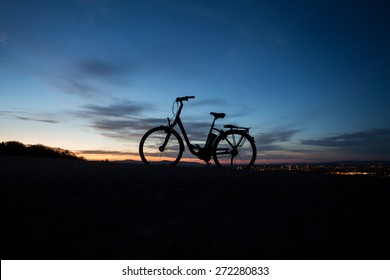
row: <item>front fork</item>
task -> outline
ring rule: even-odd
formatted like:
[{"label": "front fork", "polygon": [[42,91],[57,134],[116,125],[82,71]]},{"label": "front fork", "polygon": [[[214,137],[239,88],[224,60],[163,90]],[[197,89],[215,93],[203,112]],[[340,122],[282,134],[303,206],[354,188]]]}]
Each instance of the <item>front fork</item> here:
[{"label": "front fork", "polygon": [[159,151],[162,152],[164,151],[167,144],[169,140],[172,133],[172,132],[174,125],[175,124],[171,125],[170,120],[171,119],[167,118],[168,125],[167,129],[166,133],[167,132],[165,139],[163,143],[159,148]]}]

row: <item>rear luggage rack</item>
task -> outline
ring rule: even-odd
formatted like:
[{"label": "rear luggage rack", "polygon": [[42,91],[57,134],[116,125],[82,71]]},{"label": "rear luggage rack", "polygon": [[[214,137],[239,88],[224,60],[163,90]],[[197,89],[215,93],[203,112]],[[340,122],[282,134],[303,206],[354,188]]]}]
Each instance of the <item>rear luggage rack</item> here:
[{"label": "rear luggage rack", "polygon": [[247,132],[248,132],[250,128],[245,127],[241,127],[229,124],[225,125],[224,124],[224,128],[233,129],[243,130]]}]

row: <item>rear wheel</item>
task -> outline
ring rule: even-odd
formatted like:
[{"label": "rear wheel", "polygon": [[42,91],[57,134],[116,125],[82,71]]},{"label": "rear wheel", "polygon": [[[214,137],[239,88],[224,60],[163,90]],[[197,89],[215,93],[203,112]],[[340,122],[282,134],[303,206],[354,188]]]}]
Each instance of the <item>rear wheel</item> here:
[{"label": "rear wheel", "polygon": [[177,132],[173,130],[165,147],[162,146],[167,136],[169,129],[168,127],[162,127],[157,127],[150,130],[143,136],[140,142],[139,149],[139,153],[143,163],[150,165],[176,165],[180,160],[182,156],[184,149],[184,145],[182,140],[180,136]]},{"label": "rear wheel", "polygon": [[215,141],[213,148],[213,157],[214,161],[218,167],[233,169],[250,169],[253,165],[256,159],[256,155],[257,151],[254,143],[254,139],[244,131],[236,130],[230,130],[226,132],[221,134]]}]

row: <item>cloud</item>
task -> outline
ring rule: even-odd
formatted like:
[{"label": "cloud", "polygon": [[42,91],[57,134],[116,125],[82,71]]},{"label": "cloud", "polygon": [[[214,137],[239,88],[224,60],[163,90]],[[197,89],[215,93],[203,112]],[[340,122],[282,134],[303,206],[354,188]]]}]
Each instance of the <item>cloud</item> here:
[{"label": "cloud", "polygon": [[98,78],[103,77],[110,77],[124,74],[129,72],[131,67],[127,63],[123,64],[120,62],[109,62],[98,59],[85,59],[79,63],[78,67],[80,72],[89,76],[98,77]]},{"label": "cloud", "polygon": [[[190,121],[185,121],[183,125],[184,125],[186,132],[191,142],[199,141],[200,142],[205,142],[206,139],[211,125],[211,121],[209,122],[204,122],[194,121],[188,120]],[[179,133],[179,127],[175,127],[175,128]]]},{"label": "cloud", "polygon": [[294,140],[296,134],[302,130],[293,128],[288,130],[279,129],[269,132],[259,134],[255,137],[259,156],[258,160],[268,160],[280,162],[301,162],[314,161],[319,162],[323,161],[346,160],[360,160],[364,159],[381,160],[390,160],[390,129],[384,128],[380,129],[376,128],[349,133],[343,133],[327,137],[314,139]]},{"label": "cloud", "polygon": [[300,162],[317,161],[314,157],[312,149],[298,143],[297,144],[296,135],[304,130],[302,128],[294,127],[288,127],[290,128],[281,127],[275,128],[269,132],[265,132],[255,135],[256,144],[258,155],[257,160],[277,163],[296,162]]},{"label": "cloud", "polygon": [[105,106],[99,105],[89,104],[82,106],[80,110],[76,114],[90,121],[89,126],[99,131],[102,135],[113,138],[118,138],[129,139],[129,137],[139,136],[145,132],[149,128],[163,124],[163,119],[151,118],[146,118],[142,116],[142,112],[144,111],[153,109],[153,106],[150,104],[135,102],[128,100],[119,100],[112,104],[109,104]]},{"label": "cloud", "polygon": [[285,130],[279,129],[269,132],[260,134],[256,136],[256,144],[262,159],[279,160],[283,159],[287,161],[292,160],[297,161],[312,160],[316,161],[333,160],[360,159],[374,158],[389,159],[390,155],[390,129],[384,128],[380,129],[376,128],[349,133],[343,133],[327,137],[312,139],[308,139],[292,141],[294,136],[302,130],[291,128]]},{"label": "cloud", "polygon": [[[136,137],[140,138],[150,129],[159,126],[168,124],[164,118],[127,117],[106,118],[95,117],[90,119],[90,126],[99,131],[102,135],[113,138],[128,139]],[[189,137],[191,141],[204,141],[207,135],[211,123],[193,122],[186,122],[184,125]],[[179,127],[174,128],[179,132]]]},{"label": "cloud", "polygon": [[78,95],[84,97],[91,97],[94,95],[102,95],[103,91],[92,85],[78,78],[72,78],[68,77],[70,78],[65,78],[61,79],[60,78],[58,82],[56,82],[57,87],[61,89],[61,91],[66,92],[64,93]]},{"label": "cloud", "polygon": [[259,141],[265,144],[269,144],[277,142],[282,142],[289,141],[293,135],[299,132],[301,130],[295,129],[289,129],[284,130],[276,130],[271,132],[265,133],[260,133],[257,138]]},{"label": "cloud", "polygon": [[306,145],[329,148],[338,148],[347,151],[359,153],[372,153],[382,155],[390,155],[390,129],[384,128],[382,129],[375,128],[367,130],[350,133],[346,133],[340,134],[334,136],[326,137],[318,139],[311,139],[301,140],[302,144]]},{"label": "cloud", "polygon": [[390,129],[372,129],[368,130],[351,133],[339,134],[335,136],[322,138],[323,139],[316,139],[302,140],[302,144],[319,146],[336,147],[347,147],[365,145],[367,144],[382,143],[385,139],[386,143],[390,136]]},{"label": "cloud", "polygon": [[285,129],[281,128],[270,132],[260,133],[255,137],[258,147],[259,150],[264,151],[273,151],[278,150],[285,149],[282,144],[291,140],[292,137],[297,133],[301,131],[302,130],[296,129]]},{"label": "cloud", "polygon": [[120,139],[124,139],[129,140],[135,137],[139,138],[148,130],[154,127],[159,126],[164,124],[163,119],[141,118],[129,118],[125,119],[96,119],[92,120],[90,126],[99,131],[103,135],[107,137]]},{"label": "cloud", "polygon": [[82,107],[81,113],[93,116],[110,117],[122,117],[138,115],[143,111],[147,109],[151,109],[153,106],[149,104],[145,104],[137,103],[127,100],[123,100],[113,104],[104,106],[89,104]]},{"label": "cloud", "polygon": [[16,110],[12,111],[8,110],[9,111],[0,111],[0,117],[7,118],[17,119],[25,121],[31,121],[48,123],[53,124],[58,123],[61,121],[62,117],[58,114],[49,113],[45,112],[29,112],[21,110]]},{"label": "cloud", "polygon": [[149,129],[153,127],[165,124],[163,118],[149,118],[143,117],[142,113],[147,110],[153,110],[154,106],[150,104],[131,101],[124,99],[122,100],[118,100],[111,104],[104,105],[87,104],[79,108],[80,109],[73,113],[78,117],[87,120],[89,126],[96,130],[101,134],[107,137],[119,139],[130,139],[135,137],[140,137]]},{"label": "cloud", "polygon": [[110,93],[113,83],[117,86],[126,84],[130,79],[131,74],[136,70],[136,63],[132,63],[125,59],[118,60],[114,59],[105,60],[98,58],[85,58],[67,67],[63,67],[64,71],[54,78],[56,86],[62,91],[68,94],[78,95],[84,97],[88,97],[111,94]]},{"label": "cloud", "polygon": [[[87,104],[79,108],[80,109],[73,113],[78,117],[87,120],[88,126],[96,130],[101,134],[107,137],[127,140],[136,137],[140,138],[151,128],[167,124],[166,118],[154,118],[146,117],[142,114],[155,109],[154,106],[148,103],[143,103],[126,100],[119,100],[111,104],[103,105]],[[211,125],[211,120],[207,122],[205,121],[192,120],[191,118],[187,118],[184,122],[184,126],[191,141],[205,141]],[[178,126],[174,128],[179,132],[179,128]]]}]

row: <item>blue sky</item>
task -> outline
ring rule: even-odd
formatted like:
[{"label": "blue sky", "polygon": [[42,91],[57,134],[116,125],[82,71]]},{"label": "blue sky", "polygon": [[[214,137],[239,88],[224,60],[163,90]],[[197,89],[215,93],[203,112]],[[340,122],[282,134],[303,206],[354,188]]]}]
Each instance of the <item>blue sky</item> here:
[{"label": "blue sky", "polygon": [[190,135],[201,144],[212,121],[209,111],[225,112],[228,116],[218,124],[231,123],[251,127],[251,133],[256,139],[259,163],[349,160],[390,160],[390,34],[390,7],[382,1],[185,1],[164,0],[144,1],[73,0],[61,1],[40,1],[0,0],[0,141],[16,140],[28,144],[41,144],[68,149],[79,153],[90,159],[137,158],[138,141],[149,128],[166,123],[165,119],[172,116],[171,109],[173,100],[178,96],[195,95],[196,99],[187,104],[183,111],[182,118]]}]

